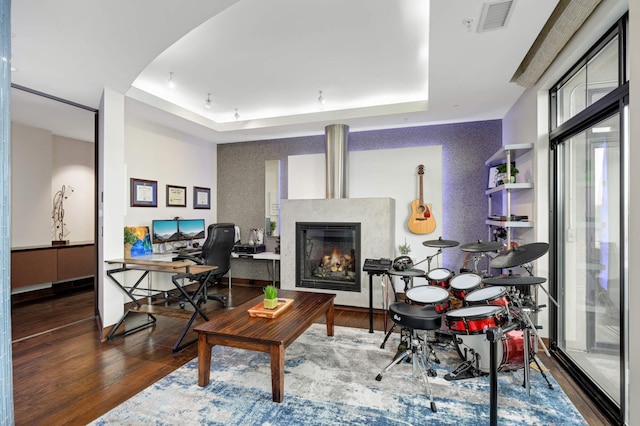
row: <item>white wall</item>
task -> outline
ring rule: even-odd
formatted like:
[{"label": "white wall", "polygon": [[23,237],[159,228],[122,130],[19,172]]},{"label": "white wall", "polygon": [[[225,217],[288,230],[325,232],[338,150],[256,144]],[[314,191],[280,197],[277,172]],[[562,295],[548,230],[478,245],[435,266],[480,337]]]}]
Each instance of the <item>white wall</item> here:
[{"label": "white wall", "polygon": [[11,247],[19,247],[39,245],[49,245],[51,241],[51,213],[52,203],[50,182],[52,175],[52,135],[49,131],[12,123],[11,130],[12,147],[11,152],[11,199]]},{"label": "white wall", "polygon": [[[349,153],[349,165],[348,190],[349,198],[364,198],[387,197],[395,199],[395,252],[393,256],[401,255],[396,247],[406,241],[412,248],[410,255],[418,262],[435,253],[437,249],[425,247],[423,241],[437,239],[442,233],[442,186],[442,145],[410,148],[400,148],[389,150],[354,151]],[[325,154],[319,154],[288,156],[288,177],[289,199],[322,199],[326,198],[325,183]],[[419,197],[419,190],[417,170],[419,164],[424,165],[424,203],[432,205],[432,213],[436,223],[436,229],[430,234],[415,234],[409,231],[407,223],[411,213],[411,202]],[[428,265],[424,263],[421,267],[426,270]],[[431,267],[438,267],[435,263]]]},{"label": "white wall", "polygon": [[[123,226],[151,226],[152,220],[170,218],[177,216],[188,218],[204,218],[207,225],[216,221],[217,149],[215,144],[151,123],[127,114],[124,95],[105,88],[101,112],[103,135],[101,141],[100,187],[104,194],[104,201],[101,206],[102,247],[105,251],[99,254],[99,266],[103,267],[104,260],[120,259],[124,256]],[[102,271],[100,275],[99,292],[99,304],[103,328],[115,324],[124,313],[124,303],[129,301],[119,288]],[[131,177],[141,179],[157,181],[158,207],[130,207],[130,181]],[[187,187],[187,207],[166,207],[166,184]],[[193,186],[211,187],[211,210],[193,209]],[[149,283],[155,288],[172,288],[170,277],[165,274],[150,274]],[[139,272],[126,272],[125,282],[130,283],[139,277]]]},{"label": "white wall", "polygon": [[67,197],[64,201],[64,220],[68,234],[64,239],[74,242],[94,241],[94,143],[54,135],[49,131],[12,122],[12,247],[49,245],[54,238],[52,217],[53,199],[56,193],[65,184]]}]

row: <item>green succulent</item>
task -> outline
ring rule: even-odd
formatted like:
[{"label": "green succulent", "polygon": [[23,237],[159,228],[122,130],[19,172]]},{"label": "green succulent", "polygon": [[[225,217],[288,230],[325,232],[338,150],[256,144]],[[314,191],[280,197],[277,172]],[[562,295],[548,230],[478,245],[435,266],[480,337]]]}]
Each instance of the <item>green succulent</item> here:
[{"label": "green succulent", "polygon": [[269,285],[264,288],[265,299],[269,299],[269,300],[273,299],[277,299],[277,289],[274,285]]}]

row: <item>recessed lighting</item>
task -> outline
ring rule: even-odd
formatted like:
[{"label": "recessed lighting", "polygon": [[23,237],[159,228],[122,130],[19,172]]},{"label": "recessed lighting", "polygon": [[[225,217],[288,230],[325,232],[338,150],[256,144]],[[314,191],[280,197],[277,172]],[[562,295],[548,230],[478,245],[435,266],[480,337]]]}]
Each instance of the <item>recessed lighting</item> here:
[{"label": "recessed lighting", "polygon": [[611,132],[611,127],[609,126],[605,127],[595,127],[592,129],[592,133],[606,133]]}]

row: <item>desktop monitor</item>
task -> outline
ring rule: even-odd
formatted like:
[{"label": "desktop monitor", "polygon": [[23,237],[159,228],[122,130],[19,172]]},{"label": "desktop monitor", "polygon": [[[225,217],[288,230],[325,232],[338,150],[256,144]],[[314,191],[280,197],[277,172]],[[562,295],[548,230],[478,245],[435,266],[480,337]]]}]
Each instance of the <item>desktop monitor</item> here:
[{"label": "desktop monitor", "polygon": [[178,221],[178,229],[180,236],[181,240],[205,239],[205,223],[204,219],[182,219]]},{"label": "desktop monitor", "polygon": [[152,220],[152,227],[153,233],[152,242],[155,244],[162,244],[162,243],[178,241],[180,238],[178,227],[178,220]]}]

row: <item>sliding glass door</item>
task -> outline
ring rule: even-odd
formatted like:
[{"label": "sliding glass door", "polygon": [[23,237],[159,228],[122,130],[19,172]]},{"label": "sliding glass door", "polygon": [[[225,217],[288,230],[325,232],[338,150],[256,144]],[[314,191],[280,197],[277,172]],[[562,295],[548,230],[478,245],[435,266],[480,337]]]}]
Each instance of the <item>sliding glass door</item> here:
[{"label": "sliding glass door", "polygon": [[628,307],[625,257],[628,234],[626,201],[628,174],[625,159],[628,148],[628,131],[629,85],[626,66],[628,55],[626,49],[627,20],[624,16],[550,91],[551,129],[550,136],[552,175],[551,254],[553,291],[559,306],[551,306],[552,347],[556,356],[583,388],[598,403],[598,408],[617,423],[622,422],[624,409],[626,329]]},{"label": "sliding glass door", "polygon": [[560,173],[558,183],[559,202],[558,271],[562,290],[558,321],[558,347],[618,405],[621,401],[621,370],[620,366],[621,342],[621,219],[620,114],[613,115],[558,144],[557,156]]}]

